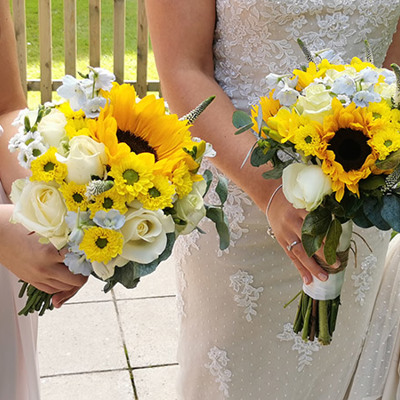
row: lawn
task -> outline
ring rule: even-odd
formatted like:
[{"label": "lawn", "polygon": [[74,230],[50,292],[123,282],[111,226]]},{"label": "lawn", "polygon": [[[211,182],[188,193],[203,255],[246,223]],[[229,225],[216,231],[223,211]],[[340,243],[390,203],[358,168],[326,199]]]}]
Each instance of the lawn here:
[{"label": "lawn", "polygon": [[[38,6],[38,0],[26,0],[27,37],[28,79],[40,79],[39,51]],[[64,46],[63,0],[52,0],[52,16],[53,66],[52,71],[53,79],[60,79],[64,74]],[[126,26],[125,73],[125,80],[136,80],[137,12],[137,0],[126,0]],[[101,47],[102,51],[101,66],[110,70],[113,70],[113,0],[101,0],[101,9],[102,28],[101,35]],[[79,72],[87,73],[89,48],[88,7],[88,1],[81,1],[77,0],[77,51],[78,55],[77,68]],[[158,79],[152,52],[150,51],[149,57],[148,80],[154,80]],[[40,100],[40,95],[36,93],[29,93],[29,106],[35,106]]]}]

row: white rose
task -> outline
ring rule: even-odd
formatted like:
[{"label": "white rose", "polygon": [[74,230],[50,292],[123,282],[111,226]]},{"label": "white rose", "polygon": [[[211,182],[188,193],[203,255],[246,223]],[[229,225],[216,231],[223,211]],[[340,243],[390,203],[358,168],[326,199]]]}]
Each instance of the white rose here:
[{"label": "white rose", "polygon": [[375,85],[374,89],[376,93],[377,93],[391,105],[391,99],[395,97],[396,91],[396,83],[389,84],[385,83],[380,83],[376,85]]},{"label": "white rose", "polygon": [[111,263],[113,262],[106,264],[102,263],[94,261],[92,263],[92,267],[97,276],[99,276],[102,280],[106,280],[110,278],[114,275],[115,267],[116,266]]},{"label": "white rose", "polygon": [[300,163],[292,163],[283,170],[282,180],[283,188],[282,186],[283,192],[287,200],[297,209],[306,209],[307,211],[311,211],[317,208],[321,203],[325,195],[332,193],[331,180],[322,170],[318,165],[307,165]]},{"label": "white rose", "polygon": [[42,236],[50,240],[57,248],[61,248],[67,243],[68,227],[65,221],[65,217],[67,210],[63,197],[55,184],[27,180],[19,180],[14,183],[12,187],[11,198],[15,205],[12,218],[12,222],[21,224],[30,231],[33,231]]},{"label": "white rose", "polygon": [[66,180],[68,182],[72,181],[78,184],[86,184],[91,180],[91,176],[95,175],[102,178],[104,174],[105,166],[107,159],[104,144],[96,142],[91,138],[87,136],[76,136],[71,139],[70,144],[70,149],[69,154],[66,159],[59,159],[67,165],[68,169],[68,174]]},{"label": "white rose", "polygon": [[130,208],[125,215],[126,220],[124,225],[120,230],[124,237],[124,243],[121,255],[112,260],[111,265],[122,266],[131,261],[147,264],[155,260],[165,250],[167,242],[167,233],[174,232],[175,226],[171,215],[166,216],[161,210],[154,211],[143,209]]},{"label": "white rose", "polygon": [[325,87],[323,84],[313,84],[304,89],[304,95],[300,96],[295,106],[298,111],[303,115],[307,115],[313,120],[322,123],[324,117],[330,113],[332,107],[331,106],[332,98],[329,91]]},{"label": "white rose", "polygon": [[179,234],[184,235],[189,233],[193,231],[197,226],[200,221],[205,217],[206,213],[204,205],[203,196],[205,192],[207,184],[204,180],[198,182],[194,182],[192,190],[188,195],[183,198],[176,201],[174,205],[174,208],[176,212],[176,217],[186,222],[186,225],[176,225],[176,229]]},{"label": "white rose", "polygon": [[65,127],[67,120],[65,116],[62,112],[57,109],[53,108],[49,114],[43,117],[38,126],[38,131],[43,138],[45,142],[48,146],[52,147],[60,148],[60,144],[61,140],[65,137]]}]

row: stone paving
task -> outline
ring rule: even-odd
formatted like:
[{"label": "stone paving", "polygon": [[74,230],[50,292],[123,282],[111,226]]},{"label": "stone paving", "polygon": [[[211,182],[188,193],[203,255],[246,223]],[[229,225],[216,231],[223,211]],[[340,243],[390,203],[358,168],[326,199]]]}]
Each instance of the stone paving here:
[{"label": "stone paving", "polygon": [[154,273],[142,279],[137,288],[128,290],[119,285],[106,295],[102,290],[104,284],[92,277],[80,292],[60,309],[48,312],[39,320],[39,360],[41,376],[42,400],[176,400],[175,383],[178,367],[176,360],[176,352],[178,333],[178,322],[175,295],[176,291],[174,264],[168,261],[160,265]]}]

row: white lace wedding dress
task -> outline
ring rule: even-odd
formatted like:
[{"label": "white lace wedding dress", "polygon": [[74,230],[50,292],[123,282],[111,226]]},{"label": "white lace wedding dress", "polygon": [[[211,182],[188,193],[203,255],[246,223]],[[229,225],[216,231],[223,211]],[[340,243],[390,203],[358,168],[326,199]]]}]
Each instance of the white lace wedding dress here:
[{"label": "white lace wedding dress", "polygon": [[[372,254],[363,242],[357,239],[357,265],[351,260],[347,269],[337,327],[332,344],[324,347],[315,342],[304,342],[290,330],[297,306],[297,301],[284,310],[283,306],[302,288],[300,276],[277,243],[267,236],[265,217],[240,189],[231,184],[226,210],[229,219],[232,236],[231,248],[222,253],[217,248],[218,241],[212,226],[205,225],[206,235],[195,233],[181,239],[175,253],[178,260],[179,308],[182,317],[178,359],[181,369],[178,387],[183,400],[270,400],[274,399],[359,400],[395,399],[398,385],[398,344],[400,309],[400,273],[396,239],[386,267],[384,262],[389,236],[373,228],[359,231],[373,249]],[[382,63],[396,27],[400,12],[400,0],[217,0],[217,21],[215,35],[215,72],[217,79],[237,108],[248,110],[250,104],[256,103],[259,96],[269,92],[264,77],[270,72],[283,73],[306,63],[295,41],[299,37],[313,49],[333,48],[348,61],[354,56],[364,56],[364,39],[368,39],[374,53],[376,65]]]},{"label": "white lace wedding dress", "polygon": [[[17,277],[0,264],[0,400],[40,400],[36,347],[38,321],[37,314],[33,315],[18,317],[18,311],[22,309],[25,304],[26,298],[21,299],[17,297],[21,286]],[[0,182],[0,204],[10,203]]]}]

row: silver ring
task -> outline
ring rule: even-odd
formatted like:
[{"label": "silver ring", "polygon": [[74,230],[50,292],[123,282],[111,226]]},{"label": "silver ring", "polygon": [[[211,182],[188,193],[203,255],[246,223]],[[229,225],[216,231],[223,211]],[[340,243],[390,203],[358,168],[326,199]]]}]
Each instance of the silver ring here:
[{"label": "silver ring", "polygon": [[287,249],[288,251],[292,251],[292,248],[296,245],[301,243],[300,239],[299,241],[296,240],[291,243],[292,244],[287,245]]}]

